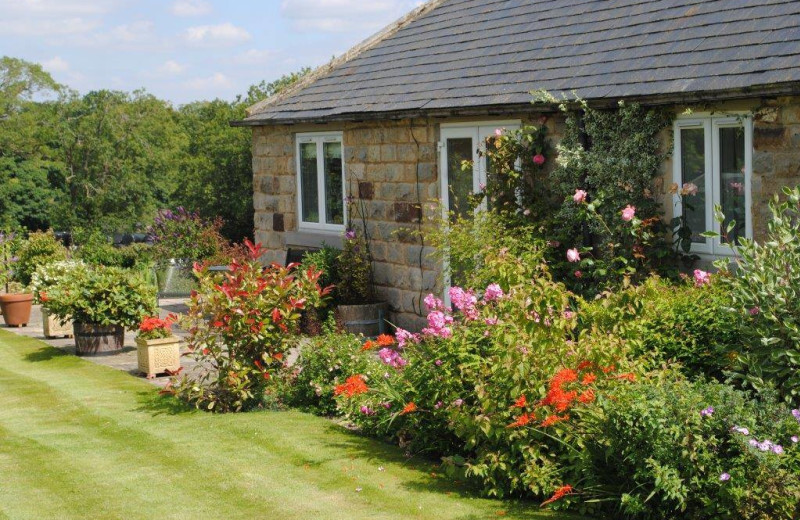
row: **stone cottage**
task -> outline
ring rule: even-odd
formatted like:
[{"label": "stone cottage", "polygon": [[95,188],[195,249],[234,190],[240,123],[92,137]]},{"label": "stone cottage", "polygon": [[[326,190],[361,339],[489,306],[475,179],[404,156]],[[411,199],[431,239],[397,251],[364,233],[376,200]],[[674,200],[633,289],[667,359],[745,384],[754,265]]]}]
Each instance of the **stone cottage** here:
[{"label": "stone cottage", "polygon": [[[746,217],[738,232],[756,238],[764,232],[767,201],[785,185],[800,184],[800,18],[799,0],[432,0],[279,95],[251,107],[246,118],[233,124],[252,127],[256,239],[269,248],[272,261],[285,262],[287,249],[339,245],[348,217],[343,199],[349,195],[362,201],[374,257],[374,272],[379,294],[392,304],[392,322],[408,328],[420,324],[423,296],[437,288],[437,267],[419,234],[431,199],[440,199],[447,208],[458,209],[448,194],[476,190],[486,177],[486,167],[475,150],[497,127],[514,128],[547,114],[551,138],[557,142],[564,123],[552,106],[532,105],[531,90],[545,90],[557,96],[574,93],[596,106],[611,105],[622,99],[675,108],[677,119],[663,142],[674,147],[673,160],[664,165],[661,196],[667,213],[675,206],[667,186],[692,181],[700,187],[701,207],[689,215],[695,229],[713,227],[712,206],[741,204]],[[716,240],[698,237],[693,250],[709,257],[727,254],[728,247]],[[452,166],[472,157],[475,167],[466,172]]]}]

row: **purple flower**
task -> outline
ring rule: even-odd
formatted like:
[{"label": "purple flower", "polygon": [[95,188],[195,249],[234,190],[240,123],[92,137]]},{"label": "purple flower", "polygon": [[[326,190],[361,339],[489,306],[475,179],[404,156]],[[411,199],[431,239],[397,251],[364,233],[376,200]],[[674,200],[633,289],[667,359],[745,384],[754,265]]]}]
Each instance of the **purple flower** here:
[{"label": "purple flower", "polygon": [[713,415],[714,411],[714,410],[713,406],[709,406],[701,411],[700,414],[703,417],[709,417]]},{"label": "purple flower", "polygon": [[458,407],[462,406],[463,402],[464,402],[463,399],[459,398],[453,402],[453,406],[454,405]]},{"label": "purple flower", "polygon": [[435,364],[437,367],[442,365],[443,364],[442,360],[438,359],[435,362]]},{"label": "purple flower", "polygon": [[699,287],[706,285],[711,283],[711,277],[710,273],[704,271],[699,269],[695,269],[693,274],[694,276],[695,285]]},{"label": "purple flower", "polygon": [[799,439],[797,435],[791,437],[791,441],[794,443],[798,443],[800,441],[800,437]]},{"label": "purple flower", "polygon": [[748,312],[752,316],[758,315],[760,312],[760,307],[756,306],[750,308]]},{"label": "purple flower", "polygon": [[772,448],[773,453],[780,455],[784,453],[784,448],[780,445],[773,445]]},{"label": "purple flower", "polygon": [[444,309],[444,305],[441,299],[437,298],[432,294],[428,294],[423,300],[426,305],[430,311],[436,310],[440,310]]},{"label": "purple flower", "polygon": [[375,413],[376,412],[367,406],[361,406],[360,410],[362,414],[368,415],[374,415]]},{"label": "purple flower", "polygon": [[390,366],[394,368],[400,368],[404,367],[407,363],[407,361],[401,357],[399,353],[392,349],[388,348],[382,348],[378,353],[379,357],[383,363]]},{"label": "purple flower", "polygon": [[799,423],[800,421],[800,409],[796,409],[792,410],[792,414]]},{"label": "purple flower", "polygon": [[348,240],[354,240],[356,237],[356,233],[354,229],[347,229],[345,233],[345,238]]},{"label": "purple flower", "polygon": [[729,473],[725,472],[719,476],[720,481],[725,482],[730,480],[731,476]]},{"label": "purple flower", "polygon": [[773,443],[769,440],[767,439],[762,442],[757,444],[758,449],[763,452],[770,451],[773,447]]},{"label": "purple flower", "polygon": [[739,433],[743,435],[749,435],[749,430],[748,428],[735,426],[731,430]]},{"label": "purple flower", "polygon": [[443,406],[443,402],[442,401],[438,401],[435,405],[434,407],[435,409],[439,409]]},{"label": "purple flower", "polygon": [[755,439],[749,439],[748,444],[752,447],[757,447],[759,446],[759,442]]}]

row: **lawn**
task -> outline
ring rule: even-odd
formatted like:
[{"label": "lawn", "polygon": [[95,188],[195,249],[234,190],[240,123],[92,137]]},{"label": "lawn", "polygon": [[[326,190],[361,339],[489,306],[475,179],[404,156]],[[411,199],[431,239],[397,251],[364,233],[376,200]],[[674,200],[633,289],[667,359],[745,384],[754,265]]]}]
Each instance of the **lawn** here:
[{"label": "lawn", "polygon": [[298,412],[265,412],[231,415],[213,415],[175,407],[169,399],[158,396],[153,386],[130,375],[65,354],[40,342],[0,330],[0,518],[168,518],[393,519],[397,518],[476,519],[482,518],[561,519],[569,517],[541,511],[536,504],[481,499],[442,477],[427,461],[407,460],[397,448],[348,432],[327,420]]}]

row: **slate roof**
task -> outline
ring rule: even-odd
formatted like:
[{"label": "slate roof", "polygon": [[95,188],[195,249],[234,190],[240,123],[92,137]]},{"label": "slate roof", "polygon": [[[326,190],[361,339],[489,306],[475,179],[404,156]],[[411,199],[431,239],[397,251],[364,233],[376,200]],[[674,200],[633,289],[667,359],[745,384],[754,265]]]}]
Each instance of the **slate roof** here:
[{"label": "slate roof", "polygon": [[556,95],[573,92],[588,100],[657,96],[749,89],[800,82],[800,0],[436,0],[421,12],[389,28],[384,34],[284,96],[254,106],[242,124],[337,120],[468,108],[530,105],[532,90],[545,89]]}]

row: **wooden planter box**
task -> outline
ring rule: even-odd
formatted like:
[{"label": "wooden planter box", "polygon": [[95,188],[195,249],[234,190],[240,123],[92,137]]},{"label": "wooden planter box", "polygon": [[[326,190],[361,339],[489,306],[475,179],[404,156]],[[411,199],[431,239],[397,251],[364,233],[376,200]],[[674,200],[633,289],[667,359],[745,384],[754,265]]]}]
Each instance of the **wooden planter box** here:
[{"label": "wooden planter box", "polygon": [[180,347],[181,341],[179,337],[172,336],[168,338],[145,340],[147,339],[136,338],[138,354],[138,369],[150,379],[154,378],[157,374],[166,372],[168,370],[172,372],[178,371],[181,365],[180,358]]},{"label": "wooden planter box", "polygon": [[46,309],[42,309],[42,316],[44,335],[46,338],[65,337],[73,337],[73,325],[71,321],[69,321],[62,323],[56,318],[49,313]]}]

